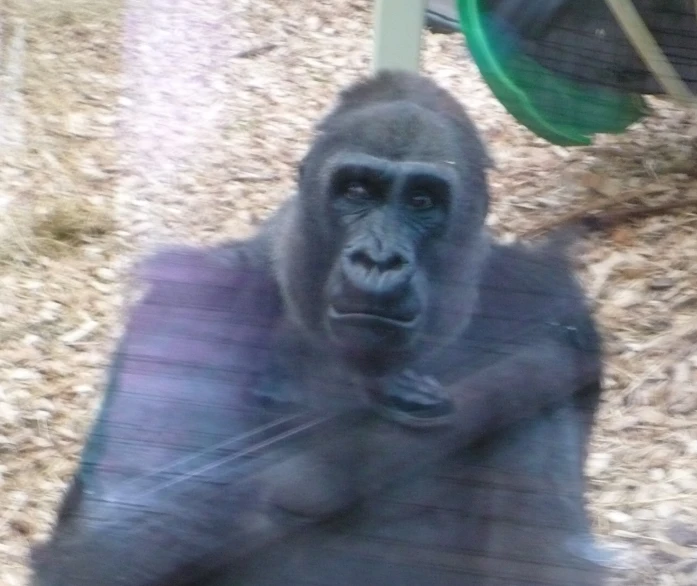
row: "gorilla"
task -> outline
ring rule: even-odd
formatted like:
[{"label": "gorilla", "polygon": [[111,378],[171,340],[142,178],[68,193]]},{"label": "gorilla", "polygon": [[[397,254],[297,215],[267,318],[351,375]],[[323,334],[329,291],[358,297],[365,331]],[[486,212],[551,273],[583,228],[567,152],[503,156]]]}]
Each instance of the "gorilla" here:
[{"label": "gorilla", "polygon": [[488,154],[461,104],[425,76],[386,70],[349,86],[317,128],[317,136],[300,166],[297,191],[252,239],[207,250],[178,249],[159,254],[143,269],[151,290],[135,308],[112,369],[106,399],[48,542],[35,547],[32,558],[35,586],[233,586],[403,584],[599,586],[603,582],[604,552],[594,545],[585,509],[583,467],[594,417],[601,395],[602,347],[588,304],[567,260],[565,236],[533,246],[499,244],[486,232]]}]

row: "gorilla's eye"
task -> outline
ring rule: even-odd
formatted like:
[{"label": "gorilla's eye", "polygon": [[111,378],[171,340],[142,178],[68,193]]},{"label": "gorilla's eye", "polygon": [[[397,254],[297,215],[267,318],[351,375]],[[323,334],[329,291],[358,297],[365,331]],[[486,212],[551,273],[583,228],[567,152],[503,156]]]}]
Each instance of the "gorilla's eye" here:
[{"label": "gorilla's eye", "polygon": [[408,199],[408,204],[412,209],[419,210],[427,210],[433,208],[435,204],[434,198],[429,194],[424,192],[417,192],[410,195]]},{"label": "gorilla's eye", "polygon": [[370,199],[371,195],[367,188],[362,184],[356,181],[352,181],[345,186],[344,193],[344,197],[347,199],[357,201],[362,201]]}]

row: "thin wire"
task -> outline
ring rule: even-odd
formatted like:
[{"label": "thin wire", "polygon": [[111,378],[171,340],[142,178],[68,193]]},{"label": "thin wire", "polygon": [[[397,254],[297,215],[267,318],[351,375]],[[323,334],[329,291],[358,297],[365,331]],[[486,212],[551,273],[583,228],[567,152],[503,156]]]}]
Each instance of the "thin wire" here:
[{"label": "thin wire", "polygon": [[[152,477],[171,470],[181,465],[185,464],[205,455],[250,438],[263,432],[272,430],[301,417],[302,416],[298,414],[283,418],[272,423],[258,427],[248,432],[229,438],[211,446],[197,451],[190,455],[175,460],[168,464],[129,479],[119,484],[119,488],[132,484],[138,481]],[[192,477],[196,475],[196,469],[192,472],[185,477]],[[201,472],[208,471],[201,467]]]},{"label": "thin wire", "polygon": [[150,495],[180,483],[187,479],[202,475],[227,463],[229,463],[251,454],[264,448],[287,439],[326,422],[334,417],[325,416],[323,417],[317,417],[303,424],[277,436],[261,442],[254,444],[246,449],[227,457],[225,457],[187,473],[182,474],[176,478],[166,482],[157,485],[139,494],[139,496]]}]

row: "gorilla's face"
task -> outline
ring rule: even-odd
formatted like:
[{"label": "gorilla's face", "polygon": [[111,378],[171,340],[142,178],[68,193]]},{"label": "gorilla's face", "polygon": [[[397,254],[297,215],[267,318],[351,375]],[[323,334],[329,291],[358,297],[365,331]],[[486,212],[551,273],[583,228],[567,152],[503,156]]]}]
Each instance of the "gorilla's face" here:
[{"label": "gorilla's face", "polygon": [[486,206],[486,192],[483,169],[474,168],[453,136],[454,132],[442,117],[412,104],[398,102],[377,105],[343,117],[338,123],[329,126],[314,145],[303,165],[295,229],[300,235],[289,270],[291,302],[299,309],[302,322],[312,331],[320,331],[344,358],[366,372],[381,373],[449,340],[466,326],[475,298],[481,260],[485,253],[482,232]]},{"label": "gorilla's face", "polygon": [[418,339],[418,333],[424,329],[430,300],[426,272],[419,264],[430,244],[447,230],[452,201],[452,188],[456,183],[455,173],[445,165],[407,161],[393,161],[360,153],[343,153],[334,161],[329,170],[325,196],[329,205],[329,213],[340,248],[324,289],[326,328],[332,340],[347,354],[358,357],[380,354],[382,348],[389,348],[392,353],[407,353]]}]

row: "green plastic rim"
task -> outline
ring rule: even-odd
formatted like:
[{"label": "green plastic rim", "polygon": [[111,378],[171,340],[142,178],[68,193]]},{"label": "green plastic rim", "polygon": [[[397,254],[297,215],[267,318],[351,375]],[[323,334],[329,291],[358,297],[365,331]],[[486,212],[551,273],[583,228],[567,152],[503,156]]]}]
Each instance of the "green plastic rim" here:
[{"label": "green plastic rim", "polygon": [[504,38],[497,39],[491,28],[487,26],[487,18],[481,0],[458,0],[461,29],[466,38],[469,50],[482,76],[495,96],[514,118],[537,135],[554,144],[565,146],[579,146],[591,144],[594,133],[621,133],[629,126],[646,115],[648,110],[642,96],[635,94],[626,94],[613,89],[580,84],[564,78],[543,67],[522,53],[506,52]]}]

